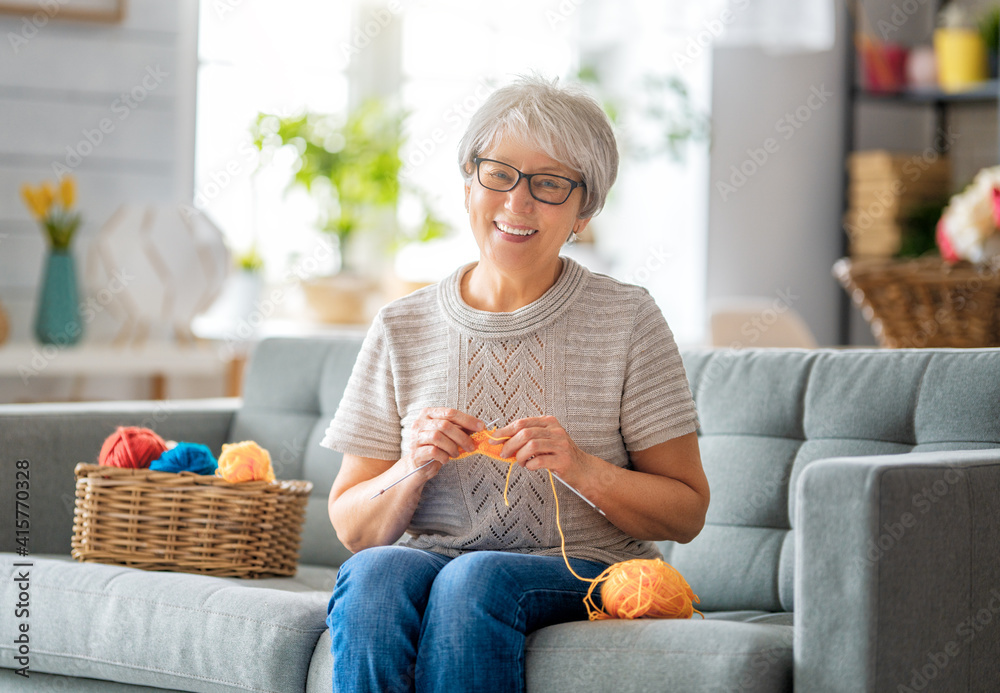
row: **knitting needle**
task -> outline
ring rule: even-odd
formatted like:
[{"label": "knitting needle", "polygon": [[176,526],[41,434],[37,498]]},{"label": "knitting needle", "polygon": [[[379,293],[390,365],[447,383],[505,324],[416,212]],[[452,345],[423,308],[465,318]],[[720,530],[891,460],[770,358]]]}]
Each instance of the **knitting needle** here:
[{"label": "knitting needle", "polygon": [[[402,477],[383,488],[368,499],[371,500],[378,497],[383,494],[389,489],[406,479],[433,462],[438,461],[435,459],[431,459],[402,476]],[[485,424],[484,428],[487,429],[491,426],[499,422],[499,419],[495,419],[489,423]]]},{"label": "knitting needle", "polygon": [[432,458],[426,462],[415,468],[395,481],[383,488],[368,499],[371,500],[378,497],[394,486],[403,481],[425,467],[438,460]]},{"label": "knitting needle", "polygon": [[576,489],[563,480],[557,473],[553,472],[553,476],[565,486],[599,513],[606,518],[606,513],[588,499]]},{"label": "knitting needle", "polygon": [[556,473],[552,472],[553,476],[571,491],[603,516],[607,517],[603,510],[602,510],[571,485],[569,484]]}]

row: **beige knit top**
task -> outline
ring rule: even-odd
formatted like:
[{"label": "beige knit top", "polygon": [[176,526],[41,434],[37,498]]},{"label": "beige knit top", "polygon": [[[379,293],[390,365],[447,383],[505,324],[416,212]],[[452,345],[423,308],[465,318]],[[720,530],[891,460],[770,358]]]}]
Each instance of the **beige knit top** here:
[{"label": "beige knit top", "polygon": [[[491,313],[469,307],[460,296],[460,280],[472,265],[461,268],[445,280],[389,304],[380,311],[367,336],[335,416],[321,444],[344,453],[395,461],[409,448],[410,425],[424,408],[445,406],[464,411],[486,422],[499,418],[501,426],[524,417],[554,415],[581,449],[620,467],[630,467],[627,451],[642,450],[697,429],[698,421],[682,362],[672,335],[657,305],[645,290],[590,271],[568,258],[562,258],[563,269],[555,284],[538,300],[511,313]],[[470,550],[500,550],[556,556],[561,551],[549,474],[517,467],[511,473],[507,507],[502,496],[509,465],[478,454],[446,464],[425,486],[403,545],[430,550],[453,557]],[[655,544],[626,535],[557,481],[561,520],[568,556],[609,563],[660,556]]]}]

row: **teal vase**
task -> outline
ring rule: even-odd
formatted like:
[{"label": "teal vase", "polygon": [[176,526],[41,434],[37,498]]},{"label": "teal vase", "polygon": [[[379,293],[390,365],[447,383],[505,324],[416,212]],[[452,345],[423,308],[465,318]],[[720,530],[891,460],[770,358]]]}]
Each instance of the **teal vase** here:
[{"label": "teal vase", "polygon": [[40,290],[35,323],[35,334],[40,343],[66,346],[76,344],[82,336],[82,323],[79,307],[79,296],[74,257],[68,249],[51,249],[46,259],[43,281]]}]

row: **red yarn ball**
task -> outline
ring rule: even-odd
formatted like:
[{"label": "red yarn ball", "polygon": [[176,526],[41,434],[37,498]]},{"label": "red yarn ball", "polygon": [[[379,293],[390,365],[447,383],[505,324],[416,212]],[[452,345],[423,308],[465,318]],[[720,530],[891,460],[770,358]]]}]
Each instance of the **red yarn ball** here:
[{"label": "red yarn ball", "polygon": [[99,465],[137,469],[148,468],[153,460],[158,459],[167,448],[164,440],[151,429],[139,427],[119,427],[103,443],[99,456]]}]

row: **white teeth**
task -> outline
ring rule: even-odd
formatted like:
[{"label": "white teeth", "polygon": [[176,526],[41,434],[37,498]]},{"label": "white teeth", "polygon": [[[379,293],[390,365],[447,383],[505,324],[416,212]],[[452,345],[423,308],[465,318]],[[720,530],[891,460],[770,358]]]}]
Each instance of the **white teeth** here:
[{"label": "white teeth", "polygon": [[498,221],[494,222],[498,228],[505,233],[512,234],[510,235],[526,236],[534,234],[537,230],[535,229],[514,229]]}]

